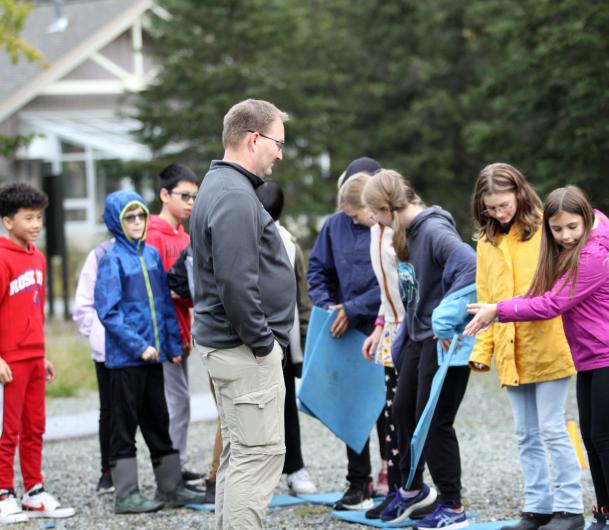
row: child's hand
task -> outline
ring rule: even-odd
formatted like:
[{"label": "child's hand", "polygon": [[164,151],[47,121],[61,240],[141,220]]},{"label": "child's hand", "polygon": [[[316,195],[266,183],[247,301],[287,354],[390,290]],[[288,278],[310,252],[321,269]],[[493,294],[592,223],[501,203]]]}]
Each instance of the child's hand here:
[{"label": "child's hand", "polygon": [[171,359],[171,362],[175,364],[180,364],[182,359],[182,356],[176,356]]},{"label": "child's hand", "polygon": [[493,321],[497,316],[497,304],[474,303],[476,304],[467,304],[467,312],[476,316],[466,325],[463,335],[466,336],[473,336],[482,331],[486,330],[493,322]]},{"label": "child's hand", "polygon": [[49,360],[45,358],[45,367],[46,381],[50,383],[56,379],[56,373],[55,369],[53,365]]},{"label": "child's hand", "polygon": [[341,337],[347,330],[349,323],[348,317],[345,310],[343,306],[339,304],[339,305],[332,306],[330,307],[338,312],[337,316],[332,325],[330,330],[332,335],[337,338]]},{"label": "child's hand", "polygon": [[369,361],[372,360],[381,338],[383,328],[379,326],[375,326],[374,330],[366,339],[363,344],[361,352],[364,358]]},{"label": "child's hand", "polygon": [[11,371],[9,366],[4,360],[0,358],[0,384],[6,384],[11,382],[13,378],[12,375],[12,371]]},{"label": "child's hand", "polygon": [[145,361],[158,361],[159,359],[159,355],[157,351],[154,347],[150,346],[148,346],[141,356],[141,359]]}]

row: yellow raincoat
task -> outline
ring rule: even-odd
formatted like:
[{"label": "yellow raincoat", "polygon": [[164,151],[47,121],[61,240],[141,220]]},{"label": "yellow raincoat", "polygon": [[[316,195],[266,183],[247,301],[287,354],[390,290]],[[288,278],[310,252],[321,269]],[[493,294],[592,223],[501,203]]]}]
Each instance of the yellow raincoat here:
[{"label": "yellow raincoat", "polygon": [[[476,342],[470,358],[470,366],[474,369],[473,362],[485,365],[485,371],[489,369],[491,364],[491,356],[495,355],[495,363],[501,385],[508,386],[549,381],[573,375],[575,371],[570,352],[564,334],[561,317],[545,321],[492,324],[488,330],[477,335]],[[520,230],[513,224],[508,234],[499,236],[496,247],[483,238],[477,244],[477,271],[476,276],[477,298],[479,302],[495,303],[508,298],[526,294],[534,276],[540,250],[541,228],[527,241],[520,241]]]}]

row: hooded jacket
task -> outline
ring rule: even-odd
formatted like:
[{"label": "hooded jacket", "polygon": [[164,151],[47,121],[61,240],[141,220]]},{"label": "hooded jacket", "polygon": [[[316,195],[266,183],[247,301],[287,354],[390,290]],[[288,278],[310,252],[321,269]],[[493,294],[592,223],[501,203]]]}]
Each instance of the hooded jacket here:
[{"label": "hooded jacket", "polygon": [[154,347],[160,354],[160,363],[182,355],[181,338],[174,307],[169,290],[165,271],[158,251],[145,243],[145,231],[142,240],[131,240],[124,231],[122,224],[127,208],[136,204],[148,212],[145,202],[140,195],[132,191],[119,191],[111,194],[105,199],[104,220],[108,229],[115,238],[115,243],[100,260],[94,294],[95,307],[106,332],[106,354],[105,363],[108,368],[118,368],[148,365],[155,361],[142,361],[141,356],[148,346]]},{"label": "hooded jacket", "polygon": [[198,345],[226,350],[244,344],[258,357],[271,353],[275,339],[287,349],[289,333],[293,325],[296,299],[296,284],[294,272],[274,221],[259,201],[254,190],[263,182],[261,178],[237,164],[226,161],[213,161],[197,195],[190,222],[194,266],[195,292],[193,335]]},{"label": "hooded jacket", "polygon": [[8,363],[45,356],[44,333],[44,317],[46,262],[44,255],[28,241],[26,249],[4,237],[0,237],[0,357]]},{"label": "hooded jacket", "polygon": [[371,237],[369,227],[355,224],[344,212],[340,211],[330,216],[323,225],[310,255],[307,276],[309,284],[309,295],[314,305],[326,309],[331,305],[342,304],[351,324],[368,335],[373,329],[381,302],[379,285],[372,267],[370,252]]},{"label": "hooded jacket", "polygon": [[420,341],[430,338],[434,335],[432,328],[432,312],[440,303],[450,288],[445,280],[444,275],[446,264],[453,251],[463,243],[456,229],[454,221],[450,213],[437,206],[433,206],[424,209],[412,221],[407,233],[408,243],[409,262],[414,271],[414,293],[409,299],[406,307],[409,337],[415,341]]},{"label": "hooded jacket", "polygon": [[[507,324],[491,324],[488,330],[478,334],[470,360],[472,369],[479,371],[473,363],[479,363],[485,367],[480,371],[489,371],[493,356],[499,381],[502,386],[514,386],[555,380],[573,375],[575,371],[560,317],[538,322],[519,322]],[[519,227],[513,223],[508,233],[499,236],[496,246],[483,237],[477,244],[477,275],[476,280],[478,301],[486,303],[496,303],[505,299],[526,294],[532,282],[539,257],[541,237],[541,227],[526,241],[522,241]]]},{"label": "hooded jacket", "polygon": [[609,295],[609,220],[600,211],[594,211],[600,222],[592,231],[580,254],[576,283],[573,292],[571,280],[565,286],[565,278],[560,278],[551,290],[540,296],[529,298],[513,298],[498,303],[497,310],[499,322],[519,322],[550,319],[562,314],[564,330],[577,371],[583,371],[609,367]]},{"label": "hooded jacket", "polygon": [[[176,231],[167,221],[156,215],[152,215],[149,219],[147,228],[146,243],[156,248],[159,252],[165,271],[169,271],[184,249],[189,245],[190,239],[189,235],[185,232],[183,227],[180,223]],[[190,307],[192,307],[192,302],[187,299],[181,299],[173,300],[180,328],[183,344],[190,344],[191,338],[191,328]]]}]

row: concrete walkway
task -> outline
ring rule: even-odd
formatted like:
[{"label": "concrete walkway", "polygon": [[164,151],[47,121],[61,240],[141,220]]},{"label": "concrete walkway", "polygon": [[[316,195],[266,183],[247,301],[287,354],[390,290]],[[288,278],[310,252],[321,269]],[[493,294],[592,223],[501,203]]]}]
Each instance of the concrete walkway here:
[{"label": "concrete walkway", "polygon": [[[98,431],[98,422],[99,414],[98,410],[90,410],[71,414],[47,416],[46,423],[46,430],[44,439],[48,441],[75,438],[92,435],[96,435]],[[206,421],[214,420],[217,416],[217,410],[212,395],[209,393],[202,393],[191,396],[191,422]]]}]

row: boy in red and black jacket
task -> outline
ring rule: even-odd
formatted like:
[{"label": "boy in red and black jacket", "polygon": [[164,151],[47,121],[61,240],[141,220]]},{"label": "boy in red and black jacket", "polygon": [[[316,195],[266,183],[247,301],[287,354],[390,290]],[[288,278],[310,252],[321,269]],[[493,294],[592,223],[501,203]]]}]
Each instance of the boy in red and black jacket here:
[{"label": "boy in red and black jacket", "polygon": [[[38,237],[42,228],[42,213],[47,204],[47,196],[26,182],[7,183],[0,187],[0,217],[9,237],[0,237],[0,417],[2,421],[0,435],[0,523],[22,522],[30,518],[45,517],[62,518],[74,515],[73,508],[61,508],[59,502],[44,489],[42,471],[42,448],[45,425],[45,381],[52,381],[55,377],[54,367],[45,357],[44,330],[44,314],[46,262],[43,254],[32,244]],[[19,445],[21,469],[25,492],[20,506],[15,496],[13,470],[17,445]]]},{"label": "boy in red and black jacket", "polygon": [[[183,229],[183,221],[190,217],[198,189],[198,182],[194,173],[185,165],[173,163],[161,170],[159,177],[159,195],[162,205],[159,215],[150,216],[147,230],[146,243],[156,248],[159,252],[166,272],[171,268],[181,253],[189,245],[190,237]],[[167,362],[163,364],[165,395],[170,418],[170,434],[174,448],[179,451],[180,465],[184,482],[191,486],[199,486],[203,481],[206,475],[187,469],[187,436],[190,419],[190,396],[187,359],[191,349],[191,324],[190,309],[192,305],[191,300],[182,298],[172,292],[174,304],[182,338],[184,355],[180,364]]]}]

